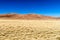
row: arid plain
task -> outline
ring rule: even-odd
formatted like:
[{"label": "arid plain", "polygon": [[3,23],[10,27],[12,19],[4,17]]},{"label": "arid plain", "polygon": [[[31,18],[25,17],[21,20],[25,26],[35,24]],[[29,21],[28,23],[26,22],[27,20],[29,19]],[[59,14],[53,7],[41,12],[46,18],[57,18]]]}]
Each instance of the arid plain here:
[{"label": "arid plain", "polygon": [[12,14],[9,14],[5,15],[0,15],[0,40],[60,40],[60,19],[58,18],[51,17],[49,16],[37,15],[33,14],[23,15]]},{"label": "arid plain", "polygon": [[0,40],[60,40],[60,20],[8,20],[4,19],[6,20],[0,19]]}]

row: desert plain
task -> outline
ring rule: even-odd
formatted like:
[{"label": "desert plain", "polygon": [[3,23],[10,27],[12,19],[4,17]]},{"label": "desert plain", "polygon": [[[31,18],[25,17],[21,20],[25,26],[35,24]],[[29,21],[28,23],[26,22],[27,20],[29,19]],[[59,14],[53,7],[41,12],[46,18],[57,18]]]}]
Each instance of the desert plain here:
[{"label": "desert plain", "polygon": [[0,40],[60,40],[60,20],[12,20],[0,19]]},{"label": "desert plain", "polygon": [[54,17],[41,15],[33,14],[27,14],[23,15],[19,14],[4,14],[0,15],[0,40],[60,40],[60,18],[56,18]]}]

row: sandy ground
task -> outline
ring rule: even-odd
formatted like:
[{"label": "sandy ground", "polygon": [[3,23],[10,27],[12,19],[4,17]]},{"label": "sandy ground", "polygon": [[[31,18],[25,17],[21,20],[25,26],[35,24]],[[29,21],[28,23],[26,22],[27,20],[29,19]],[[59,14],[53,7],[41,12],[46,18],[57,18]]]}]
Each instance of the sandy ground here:
[{"label": "sandy ground", "polygon": [[0,18],[0,40],[60,40],[60,20],[1,20]]}]

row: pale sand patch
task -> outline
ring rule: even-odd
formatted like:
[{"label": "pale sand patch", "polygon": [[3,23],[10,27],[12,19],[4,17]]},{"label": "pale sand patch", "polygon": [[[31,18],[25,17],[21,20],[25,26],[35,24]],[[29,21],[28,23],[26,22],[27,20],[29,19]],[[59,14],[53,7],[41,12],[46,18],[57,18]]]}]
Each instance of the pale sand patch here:
[{"label": "pale sand patch", "polygon": [[0,40],[60,40],[59,37],[60,39],[60,20],[4,20],[0,19]]}]

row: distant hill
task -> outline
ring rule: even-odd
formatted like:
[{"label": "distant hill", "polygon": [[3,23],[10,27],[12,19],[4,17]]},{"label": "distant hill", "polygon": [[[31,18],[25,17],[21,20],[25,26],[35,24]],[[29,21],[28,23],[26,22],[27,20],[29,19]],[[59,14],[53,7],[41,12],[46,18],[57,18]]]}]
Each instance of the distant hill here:
[{"label": "distant hill", "polygon": [[47,16],[35,14],[0,14],[0,18],[7,19],[57,19],[55,17]]}]

